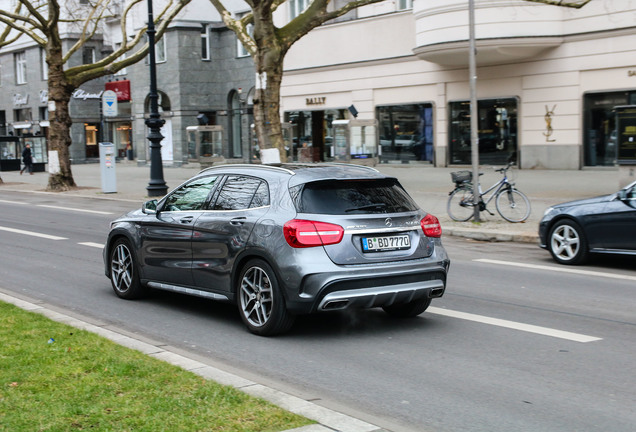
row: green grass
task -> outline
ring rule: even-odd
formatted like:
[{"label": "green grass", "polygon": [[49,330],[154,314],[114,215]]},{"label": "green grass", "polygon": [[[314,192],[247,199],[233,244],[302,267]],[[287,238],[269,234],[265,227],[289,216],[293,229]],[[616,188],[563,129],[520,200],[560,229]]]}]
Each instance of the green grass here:
[{"label": "green grass", "polygon": [[281,409],[263,400],[252,397],[230,387],[221,385],[133,350],[125,348],[95,334],[52,321],[43,316],[0,302],[0,431],[144,431],[282,431],[313,423],[309,420]]}]

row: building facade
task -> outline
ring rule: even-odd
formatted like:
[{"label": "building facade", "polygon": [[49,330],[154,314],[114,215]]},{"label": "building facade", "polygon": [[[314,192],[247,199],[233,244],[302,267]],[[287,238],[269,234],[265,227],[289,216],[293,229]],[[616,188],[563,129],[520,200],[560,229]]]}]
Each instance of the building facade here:
[{"label": "building facade", "polygon": [[[636,3],[595,0],[578,10],[516,0],[475,0],[480,162],[486,164],[504,163],[513,156],[522,168],[577,169],[588,167],[614,166],[616,162],[615,106],[636,104],[636,66],[634,52]],[[470,124],[468,64],[468,2],[457,0],[416,0],[411,2],[385,2],[361,8],[345,20],[328,24],[314,30],[292,47],[286,61],[282,92],[282,109],[287,120],[314,140],[330,140],[330,120],[336,116],[351,118],[350,106],[354,106],[359,118],[377,120],[382,163],[432,163],[438,166],[470,164]],[[320,133],[306,132],[311,126],[320,129]],[[324,49],[330,46],[339,46],[338,50]]]}]

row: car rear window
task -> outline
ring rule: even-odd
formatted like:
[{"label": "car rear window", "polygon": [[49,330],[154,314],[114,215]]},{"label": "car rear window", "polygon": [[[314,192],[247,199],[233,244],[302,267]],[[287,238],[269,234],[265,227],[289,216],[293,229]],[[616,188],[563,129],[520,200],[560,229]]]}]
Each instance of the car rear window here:
[{"label": "car rear window", "polygon": [[372,180],[333,180],[312,182],[294,187],[291,191],[297,211],[301,213],[328,214],[376,214],[412,211],[418,208],[415,203],[401,186],[396,179],[376,179]]}]

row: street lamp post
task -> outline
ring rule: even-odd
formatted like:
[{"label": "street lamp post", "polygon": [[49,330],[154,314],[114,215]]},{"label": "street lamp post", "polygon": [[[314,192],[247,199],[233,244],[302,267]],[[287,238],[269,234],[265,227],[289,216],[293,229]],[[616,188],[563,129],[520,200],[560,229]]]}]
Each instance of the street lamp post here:
[{"label": "street lamp post", "polygon": [[480,212],[479,203],[480,199],[479,192],[479,154],[478,111],[476,88],[477,73],[476,72],[476,52],[475,29],[475,15],[474,0],[469,0],[469,68],[470,100],[470,119],[471,141],[471,155],[473,179],[474,218],[474,222],[480,222]]},{"label": "street lamp post", "polygon": [[165,122],[160,116],[158,109],[158,99],[156,77],[155,44],[155,30],[152,4],[152,0],[147,0],[148,8],[148,25],[147,30],[149,49],[150,94],[149,92],[150,112],[149,117],[145,122],[150,131],[147,137],[150,142],[150,180],[147,187],[148,195],[153,197],[166,195],[168,189],[163,176],[163,171],[161,151],[161,141],[163,137],[160,130]]}]

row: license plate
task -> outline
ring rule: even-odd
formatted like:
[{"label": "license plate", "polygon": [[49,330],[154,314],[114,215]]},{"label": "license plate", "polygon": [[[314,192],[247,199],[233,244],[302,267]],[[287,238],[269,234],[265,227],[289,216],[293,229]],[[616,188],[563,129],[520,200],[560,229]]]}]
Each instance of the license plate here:
[{"label": "license plate", "polygon": [[375,252],[397,250],[406,249],[410,248],[410,237],[407,235],[396,235],[394,236],[370,237],[362,238],[362,248],[364,252]]}]

